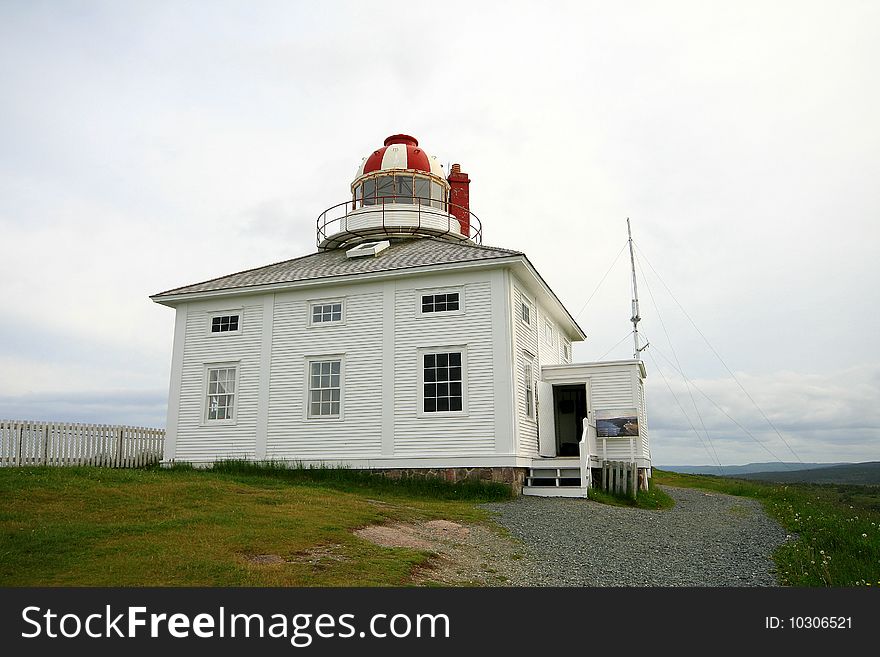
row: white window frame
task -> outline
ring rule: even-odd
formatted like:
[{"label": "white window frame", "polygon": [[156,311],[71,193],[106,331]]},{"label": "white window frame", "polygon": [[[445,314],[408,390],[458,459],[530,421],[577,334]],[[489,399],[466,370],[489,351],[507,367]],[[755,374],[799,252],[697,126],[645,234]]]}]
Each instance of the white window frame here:
[{"label": "white window frame", "polygon": [[522,369],[523,375],[523,391],[526,401],[526,418],[533,421],[536,421],[536,403],[534,371],[534,357],[526,351],[523,355],[524,360]]},{"label": "white window frame", "polygon": [[[304,356],[304,396],[303,419],[308,422],[336,422],[344,420],[345,400],[345,353],[333,353],[331,354],[315,354]],[[311,415],[311,366],[313,362],[336,361],[340,362],[339,384],[340,396],[339,403],[339,415]]]},{"label": "white window frame", "polygon": [[[465,295],[463,286],[451,286],[453,287],[422,289],[417,289],[415,299],[417,317],[441,317],[461,315],[465,314]],[[457,293],[459,297],[459,306],[458,310],[433,312],[422,312],[422,296]]]},{"label": "white window frame", "polygon": [[561,350],[562,360],[566,363],[570,363],[572,359],[572,347],[571,342],[563,338],[560,338],[561,346]]},{"label": "white window frame", "polygon": [[[221,337],[233,335],[240,335],[243,331],[243,325],[244,315],[243,308],[236,308],[234,309],[228,309],[220,311],[212,311],[207,314],[207,332],[210,337]],[[222,331],[215,332],[212,330],[213,326],[213,319],[226,316],[238,315],[238,328],[234,331]]]},{"label": "white window frame", "polygon": [[[417,401],[417,417],[434,417],[443,418],[468,416],[468,386],[467,345],[457,344],[459,345],[444,345],[418,348],[416,365],[418,369],[416,403]],[[448,353],[461,352],[462,386],[462,409],[458,411],[424,411],[424,356],[427,354]]]},{"label": "white window frame", "polygon": [[[520,293],[519,321],[524,325],[531,328],[535,325],[532,320],[535,316],[534,304],[522,293]],[[523,308],[527,309],[529,313],[529,321],[526,321],[523,316]]]},{"label": "white window frame", "polygon": [[555,328],[552,322],[545,318],[543,323],[544,331],[543,339],[546,344],[552,346],[555,344]]},{"label": "white window frame", "polygon": [[[241,375],[241,361],[224,361],[222,362],[211,362],[203,364],[203,380],[202,395],[201,426],[236,425],[238,418],[238,405],[241,389],[240,385]],[[234,385],[232,409],[232,418],[220,419],[208,419],[209,406],[209,379],[211,371],[220,369],[235,369],[235,381]]]},{"label": "white window frame", "polygon": [[[317,299],[309,300],[307,305],[308,309],[308,327],[344,326],[346,322],[346,307],[345,298],[332,298],[330,299]],[[331,305],[333,304],[340,304],[341,308],[340,312],[341,316],[340,320],[336,320],[316,322],[314,320],[314,308],[317,306]]]}]

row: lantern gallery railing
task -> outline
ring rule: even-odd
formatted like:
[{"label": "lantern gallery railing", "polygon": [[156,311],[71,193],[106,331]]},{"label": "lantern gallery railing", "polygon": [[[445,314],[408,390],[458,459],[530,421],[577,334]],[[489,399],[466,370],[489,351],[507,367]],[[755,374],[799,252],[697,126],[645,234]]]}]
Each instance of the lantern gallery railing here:
[{"label": "lantern gallery railing", "polygon": [[414,235],[453,236],[470,239],[478,244],[482,244],[482,229],[478,217],[464,207],[443,200],[438,208],[436,199],[416,198],[410,203],[403,203],[396,197],[378,198],[374,205],[362,205],[358,202],[350,200],[333,206],[324,211],[317,219],[317,246],[324,249],[339,247],[358,238],[374,238],[378,235]]}]

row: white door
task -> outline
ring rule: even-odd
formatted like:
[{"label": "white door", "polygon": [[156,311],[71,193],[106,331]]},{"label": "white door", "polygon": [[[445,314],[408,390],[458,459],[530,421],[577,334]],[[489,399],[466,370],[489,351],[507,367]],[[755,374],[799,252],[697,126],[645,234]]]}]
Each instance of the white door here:
[{"label": "white door", "polygon": [[537,409],[539,444],[539,455],[545,457],[556,457],[556,438],[553,387],[550,383],[539,381],[537,385],[538,398]]}]

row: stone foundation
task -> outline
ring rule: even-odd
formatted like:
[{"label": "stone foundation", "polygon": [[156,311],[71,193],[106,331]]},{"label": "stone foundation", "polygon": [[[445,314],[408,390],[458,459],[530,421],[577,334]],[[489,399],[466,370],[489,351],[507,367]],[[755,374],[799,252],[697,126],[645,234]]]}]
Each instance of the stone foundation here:
[{"label": "stone foundation", "polygon": [[476,481],[502,483],[509,485],[516,494],[520,494],[527,475],[528,468],[507,467],[460,467],[458,468],[413,468],[373,469],[372,471],[392,479],[409,478],[437,478],[453,483],[463,481]]}]

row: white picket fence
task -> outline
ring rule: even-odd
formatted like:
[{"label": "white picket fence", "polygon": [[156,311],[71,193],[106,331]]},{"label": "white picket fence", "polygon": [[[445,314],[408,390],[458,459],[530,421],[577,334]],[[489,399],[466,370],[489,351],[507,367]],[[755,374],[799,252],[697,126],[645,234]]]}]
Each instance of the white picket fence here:
[{"label": "white picket fence", "polygon": [[118,468],[136,468],[160,462],[163,455],[165,431],[161,429],[121,426],[86,424],[0,420],[0,467],[45,465],[52,466],[94,466]]}]

